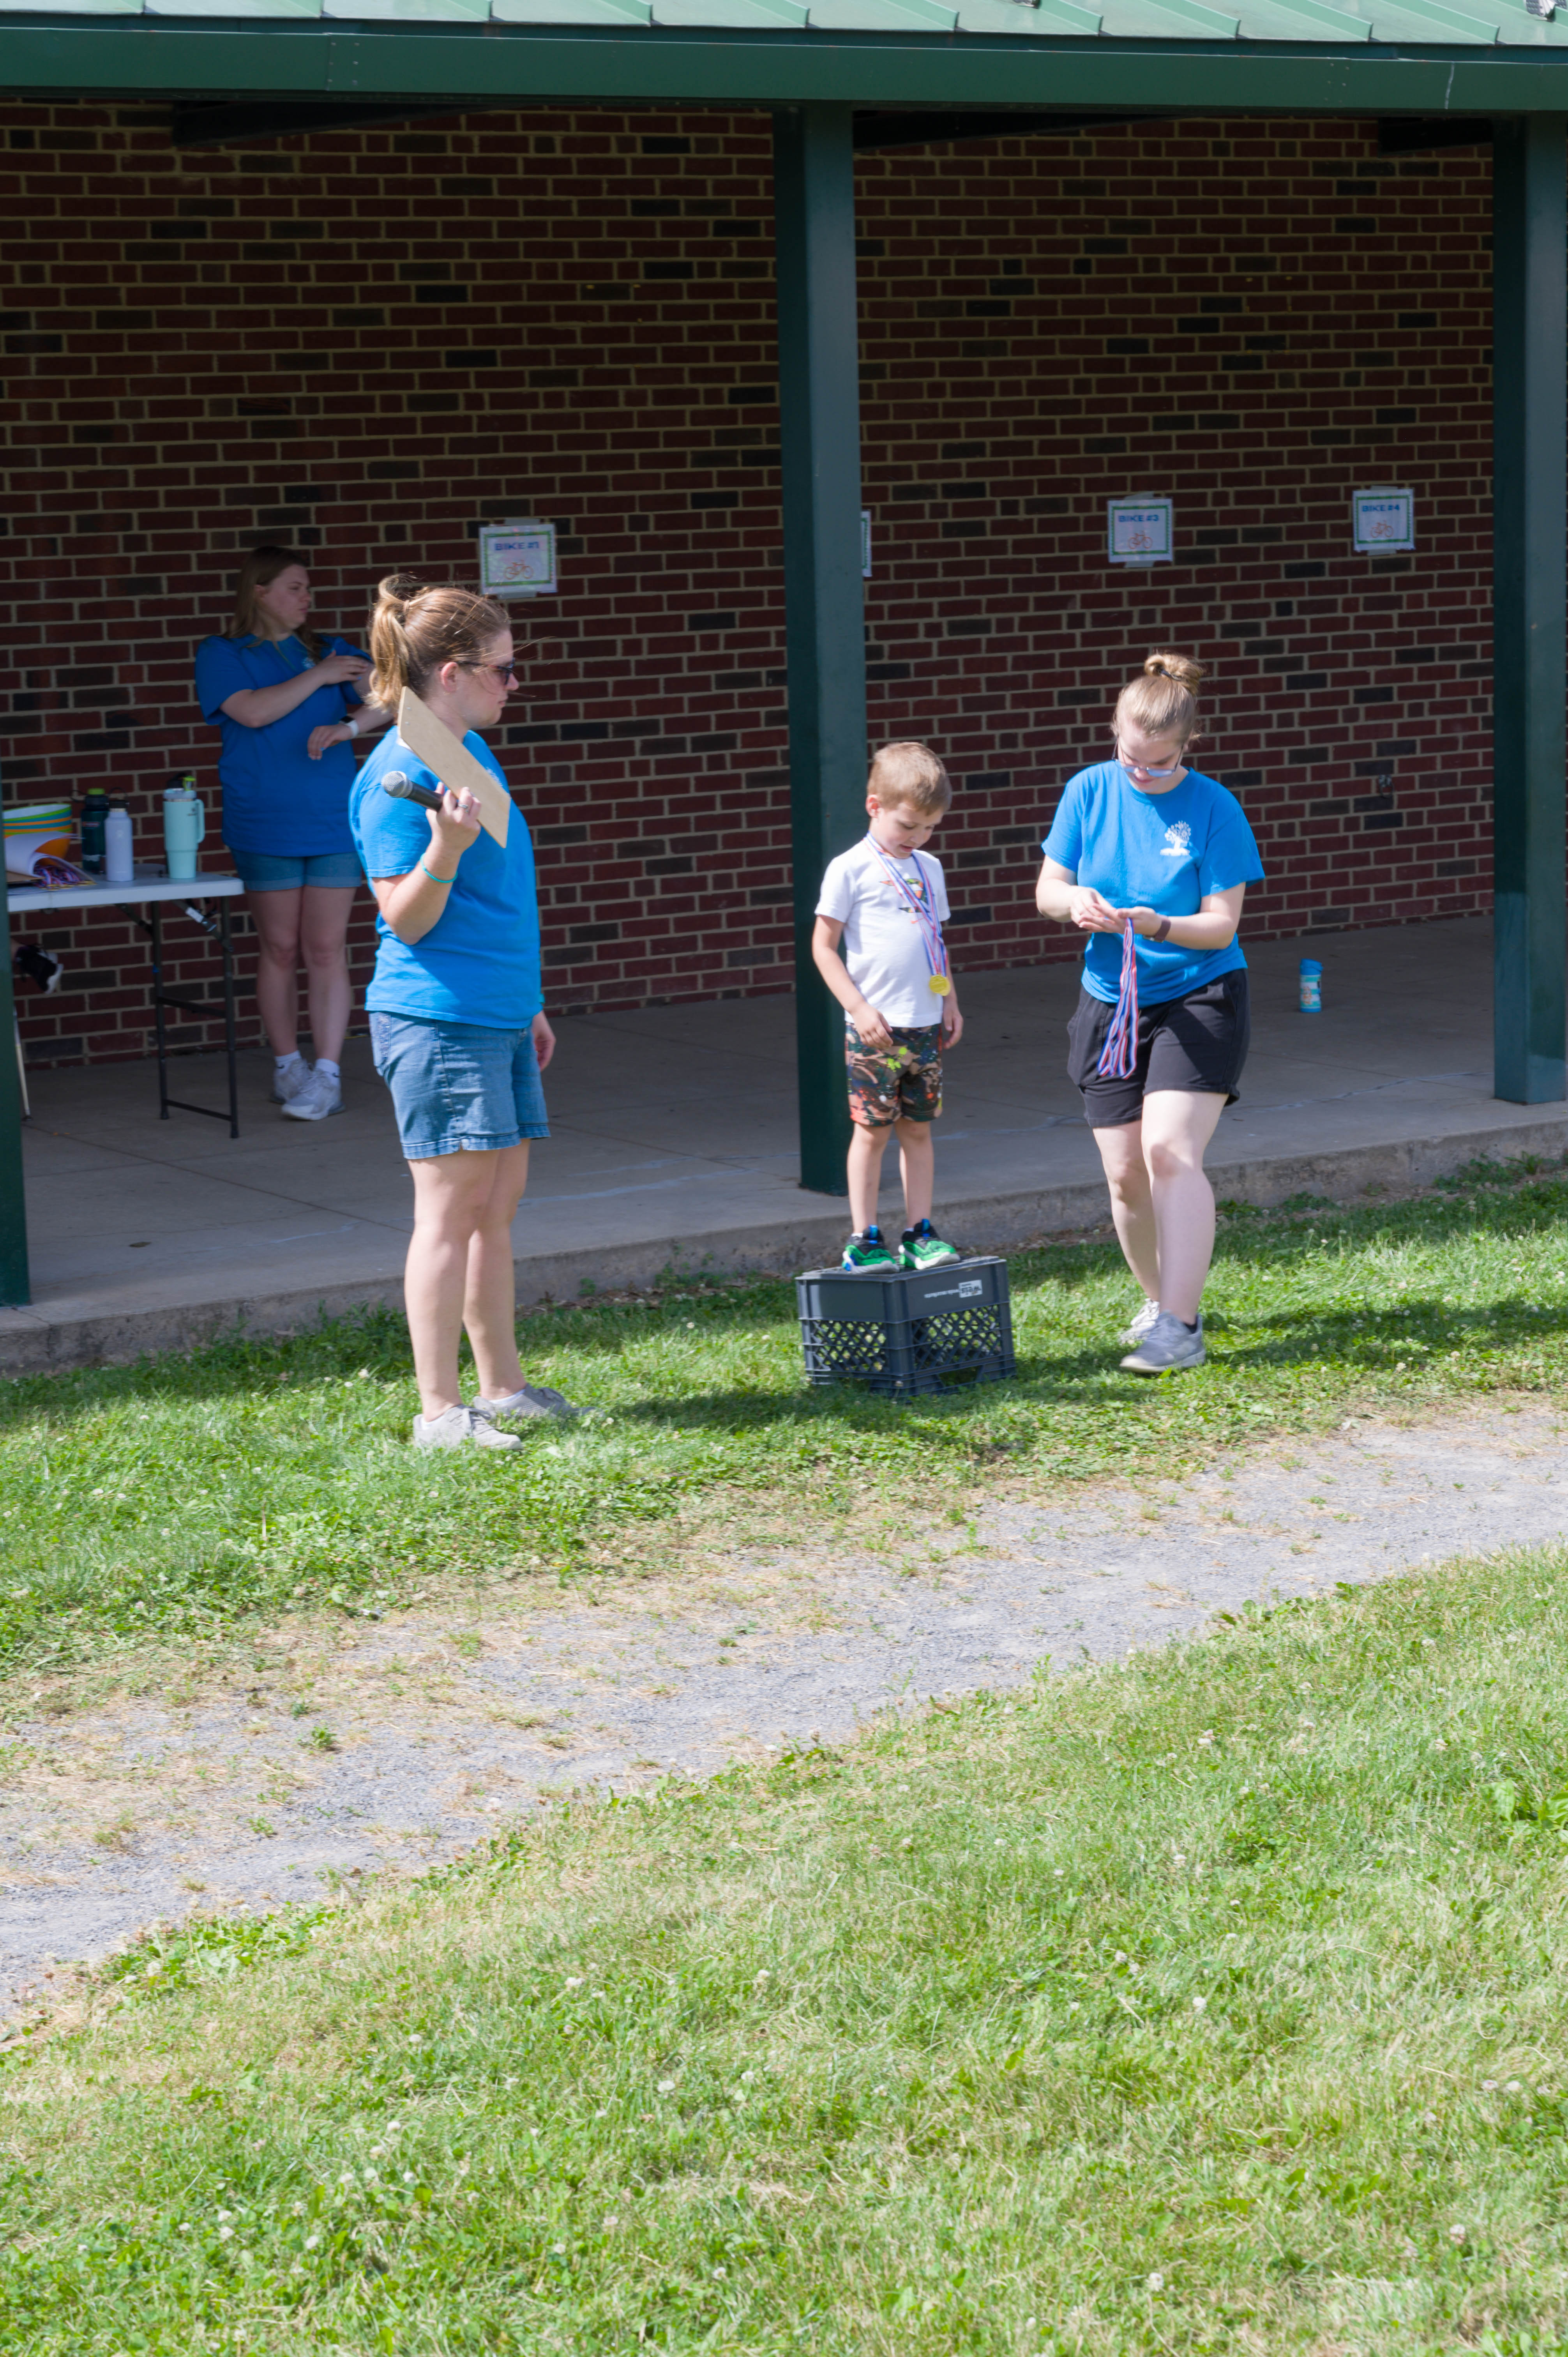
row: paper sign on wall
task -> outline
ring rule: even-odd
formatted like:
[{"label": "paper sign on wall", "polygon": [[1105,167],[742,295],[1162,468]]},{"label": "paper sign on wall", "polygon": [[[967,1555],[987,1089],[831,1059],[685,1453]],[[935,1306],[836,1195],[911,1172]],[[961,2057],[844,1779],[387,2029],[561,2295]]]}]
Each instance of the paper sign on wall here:
[{"label": "paper sign on wall", "polygon": [[1111,500],[1108,504],[1109,562],[1140,565],[1174,561],[1174,535],[1173,500],[1166,498],[1152,498],[1134,500]]},{"label": "paper sign on wall", "polygon": [[1413,494],[1408,490],[1386,487],[1353,493],[1353,546],[1358,553],[1379,553],[1414,550]]},{"label": "paper sign on wall", "polygon": [[871,511],[862,510],[861,514],[861,567],[863,579],[869,579],[872,576],[871,542]]},{"label": "paper sign on wall", "polygon": [[550,523],[528,521],[481,528],[478,533],[481,587],[485,594],[505,599],[558,593],[555,525]]}]

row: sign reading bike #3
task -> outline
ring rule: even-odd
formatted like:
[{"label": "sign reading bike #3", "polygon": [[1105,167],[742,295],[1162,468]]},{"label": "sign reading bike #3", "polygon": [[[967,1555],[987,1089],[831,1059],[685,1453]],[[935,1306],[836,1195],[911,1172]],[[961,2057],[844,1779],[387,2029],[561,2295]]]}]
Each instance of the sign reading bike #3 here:
[{"label": "sign reading bike #3", "polygon": [[1108,504],[1109,561],[1113,564],[1142,565],[1174,561],[1173,500],[1166,498],[1148,498],[1136,500],[1111,500]]},{"label": "sign reading bike #3", "polygon": [[1356,553],[1409,552],[1415,548],[1412,493],[1408,490],[1384,487],[1353,493],[1353,544]]}]

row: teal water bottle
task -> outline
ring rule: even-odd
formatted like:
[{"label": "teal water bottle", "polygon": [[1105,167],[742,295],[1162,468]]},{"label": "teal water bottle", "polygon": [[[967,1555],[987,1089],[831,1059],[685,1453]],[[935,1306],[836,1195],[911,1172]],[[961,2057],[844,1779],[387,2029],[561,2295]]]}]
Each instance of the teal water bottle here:
[{"label": "teal water bottle", "polygon": [[188,773],[171,781],[164,795],[164,827],[166,873],[171,880],[188,880],[196,877],[198,851],[206,834],[206,807],[195,791],[194,776]]},{"label": "teal water bottle", "polygon": [[1322,996],[1321,980],[1323,970],[1321,963],[1311,959],[1302,959],[1299,967],[1298,1005],[1302,1013],[1316,1014],[1322,1011]]}]

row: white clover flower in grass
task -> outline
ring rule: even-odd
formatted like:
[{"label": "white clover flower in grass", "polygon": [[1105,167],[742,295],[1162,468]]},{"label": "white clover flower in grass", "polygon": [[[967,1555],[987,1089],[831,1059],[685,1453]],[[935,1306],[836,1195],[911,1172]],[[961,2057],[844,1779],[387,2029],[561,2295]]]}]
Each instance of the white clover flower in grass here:
[{"label": "white clover flower in grass", "polygon": [[1197,1996],[1193,1998],[1193,2007],[1194,2011],[1200,2014],[1206,2011],[1208,1999],[1202,1996]]},{"label": "white clover flower in grass", "polygon": [[676,2081],[668,2079],[658,2082],[658,2092],[664,2094],[675,2092]]},{"label": "white clover flower in grass", "polygon": [[1466,2229],[1463,2224],[1455,2223],[1449,2226],[1447,2231],[1450,2239],[1456,2244],[1461,2244],[1465,2241],[1466,2234]]},{"label": "white clover flower in grass", "polygon": [[1161,2271],[1154,2271],[1147,2276],[1147,2287],[1151,2291],[1159,2292],[1165,2288],[1165,2278]]}]

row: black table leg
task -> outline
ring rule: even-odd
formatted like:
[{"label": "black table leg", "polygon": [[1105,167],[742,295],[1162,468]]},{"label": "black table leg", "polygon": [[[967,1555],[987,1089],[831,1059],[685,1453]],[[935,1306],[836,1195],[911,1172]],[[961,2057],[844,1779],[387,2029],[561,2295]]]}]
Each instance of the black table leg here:
[{"label": "black table leg", "polygon": [[220,933],[223,975],[226,1049],[228,1071],[231,1138],[235,1140],[239,1135],[238,1120],[236,1040],[236,1004],[231,944],[230,901],[226,897],[219,902]]},{"label": "black table leg", "polygon": [[159,1082],[160,1119],[166,1122],[169,1117],[166,1063],[167,1056],[163,990],[161,904],[156,899],[150,903],[150,922],[153,995]]}]

